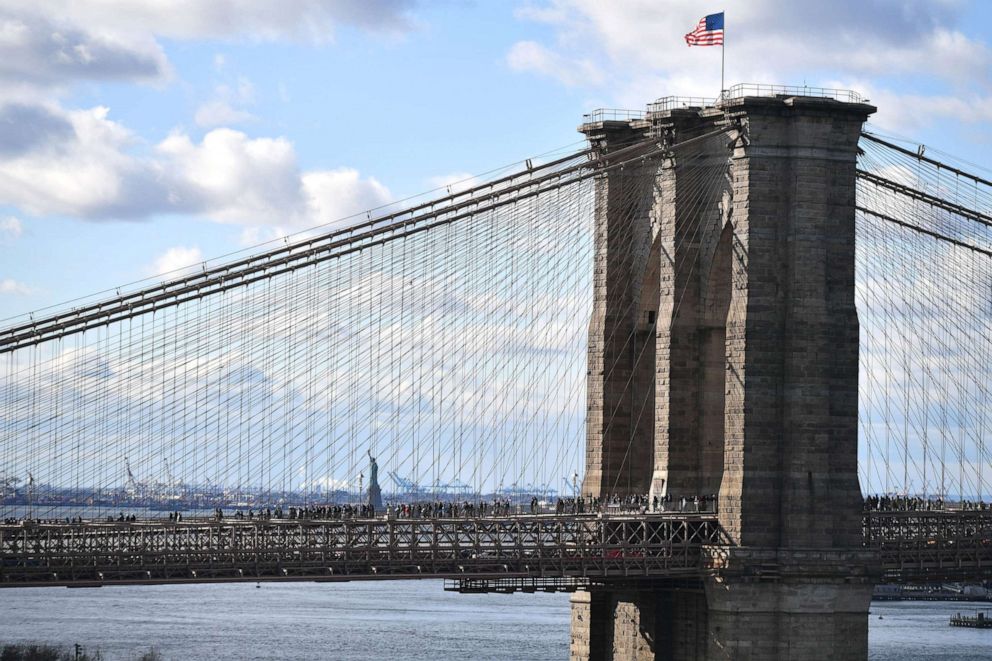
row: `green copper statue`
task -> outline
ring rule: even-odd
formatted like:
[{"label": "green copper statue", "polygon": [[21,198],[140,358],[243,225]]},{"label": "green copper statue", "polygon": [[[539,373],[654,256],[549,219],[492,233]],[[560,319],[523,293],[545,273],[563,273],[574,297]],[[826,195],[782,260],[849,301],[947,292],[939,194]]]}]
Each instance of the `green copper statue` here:
[{"label": "green copper statue", "polygon": [[368,504],[377,512],[383,511],[383,505],[381,495],[381,490],[378,481],[378,465],[376,460],[369,449],[368,453],[370,461],[368,496]]}]

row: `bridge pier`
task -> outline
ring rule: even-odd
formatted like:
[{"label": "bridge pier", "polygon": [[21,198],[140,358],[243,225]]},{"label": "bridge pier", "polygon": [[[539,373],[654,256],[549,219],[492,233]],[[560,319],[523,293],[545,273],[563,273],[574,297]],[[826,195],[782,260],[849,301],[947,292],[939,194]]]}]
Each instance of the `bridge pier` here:
[{"label": "bridge pier", "polygon": [[[724,129],[715,139],[700,139],[633,173],[650,180],[639,204],[631,201],[641,185],[629,178],[619,187],[616,173],[602,176],[597,188],[597,296],[590,331],[590,394],[586,494],[610,493],[606,486],[623,482],[608,458],[650,455],[652,460],[625,467],[629,491],[677,499],[718,493],[719,520],[733,546],[708,557],[708,576],[696,591],[602,592],[573,601],[573,658],[707,660],[866,659],[867,617],[876,561],[862,550],[862,504],[857,472],[857,444],[859,327],[854,301],[856,159],[861,128],[874,107],[830,99],[783,95],[726,99],[716,108],[661,109],[624,127],[599,122],[581,128],[603,155],[634,132],[674,145]],[[652,311],[654,381],[645,381],[643,364],[610,371],[611,355],[635,337],[645,311]],[[626,412],[621,399],[640,401],[654,392],[651,431],[606,425],[595,409]],[[598,241],[619,227],[635,244]],[[610,311],[635,310],[620,323],[610,323]],[[621,202],[639,213],[617,214]]]},{"label": "bridge pier", "polygon": [[738,547],[718,550],[708,558],[714,574],[705,580],[707,636],[706,656],[690,657],[718,661],[739,661],[819,659],[834,660],[863,659],[867,657],[868,610],[878,569],[878,558],[871,552],[862,550],[796,549],[758,549]]},{"label": "bridge pier", "polygon": [[842,661],[867,658],[868,632],[867,613],[873,586],[869,584],[846,584],[835,579],[827,581],[799,579],[770,586],[760,582],[711,581],[707,583],[707,626],[708,641],[704,656],[688,657],[658,657],[704,659],[711,661],[749,661],[818,659],[826,661]]},{"label": "bridge pier", "polygon": [[693,590],[684,589],[659,591],[610,591],[576,592],[572,597],[572,627],[571,658],[575,661],[593,661],[601,659],[630,659],[634,661],[652,661],[656,659],[703,659],[699,652],[706,648],[706,599],[700,586]]},{"label": "bridge pier", "polygon": [[673,589],[661,591],[609,591],[577,592],[571,598],[571,660],[576,661],[597,661],[605,659],[652,661],[656,659],[703,659],[707,636],[706,620],[707,616],[706,599],[701,585],[696,589]]},{"label": "bridge pier", "polygon": [[867,658],[868,630],[867,614],[873,587],[871,576],[851,576],[842,571],[835,576],[795,576],[785,579],[769,577],[715,577],[704,581],[695,589],[680,588],[657,591],[610,591],[576,592],[571,599],[571,660],[576,661],[748,661],[820,659],[832,661]]}]

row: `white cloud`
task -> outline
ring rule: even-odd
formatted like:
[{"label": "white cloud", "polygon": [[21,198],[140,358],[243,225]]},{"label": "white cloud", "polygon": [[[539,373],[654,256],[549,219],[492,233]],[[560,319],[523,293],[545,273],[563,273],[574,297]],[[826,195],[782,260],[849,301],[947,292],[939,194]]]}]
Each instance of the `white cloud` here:
[{"label": "white cloud", "polygon": [[0,243],[11,243],[19,238],[23,232],[23,227],[21,222],[17,217],[9,216],[4,218],[0,218]]},{"label": "white cloud", "polygon": [[431,189],[443,189],[450,194],[456,194],[477,186],[481,183],[478,178],[469,173],[461,172],[456,172],[448,174],[432,177],[428,179],[428,183]]},{"label": "white cloud", "polygon": [[871,94],[872,101],[879,109],[878,115],[872,118],[872,124],[898,132],[912,133],[927,125],[949,120],[973,124],[978,124],[992,122],[992,95],[983,96],[972,94],[966,96],[954,95],[937,95],[899,94],[886,90],[879,90]]},{"label": "white cloud", "polygon": [[255,88],[251,81],[247,78],[242,76],[238,80],[234,93],[238,101],[242,103],[253,103],[255,99]]},{"label": "white cloud", "polygon": [[133,157],[127,151],[136,141],[132,133],[119,124],[108,119],[108,109],[103,106],[86,110],[66,111],[54,107],[48,110],[72,128],[64,140],[59,136],[51,136],[21,153],[0,154],[0,200],[37,215],[60,214],[89,218],[132,217],[145,208],[163,205],[163,191],[160,184],[162,174],[156,164]]},{"label": "white cloud", "polygon": [[599,84],[603,79],[603,75],[597,66],[588,59],[570,59],[552,51],[533,41],[521,41],[512,46],[507,56],[507,63],[513,69],[519,71],[529,71],[554,78],[568,86],[583,84]]},{"label": "white cloud", "polygon": [[227,85],[220,85],[215,88],[213,100],[204,103],[197,110],[194,118],[197,125],[204,127],[213,127],[244,123],[256,119],[254,115],[243,108],[254,103],[255,97],[255,89],[250,80],[240,76],[234,89]]},{"label": "white cloud", "polygon": [[[337,479],[329,475],[314,478],[309,481],[304,480],[299,486],[300,489],[319,489],[325,491],[346,490],[354,488],[354,485],[348,480]],[[301,467],[300,474],[302,474],[305,469]]]},{"label": "white cloud", "polygon": [[213,100],[201,105],[195,113],[194,120],[199,127],[215,127],[225,125],[240,124],[254,120],[255,116],[248,111],[233,108],[228,102],[221,100]]},{"label": "white cloud", "polygon": [[6,294],[19,295],[28,295],[34,292],[33,288],[25,284],[9,278],[0,279],[0,295]]},{"label": "white cloud", "polygon": [[216,129],[206,134],[198,145],[185,134],[175,133],[157,146],[159,162],[167,173],[170,181],[169,202],[172,207],[206,215],[218,221],[246,223],[295,223],[306,212],[301,190],[301,178],[292,144],[286,139],[259,138],[251,139],[243,133],[229,129]]},{"label": "white cloud", "polygon": [[146,31],[128,32],[107,31],[95,25],[92,30],[83,24],[66,20],[55,21],[49,17],[62,15],[58,12],[41,11],[25,3],[6,3],[0,11],[0,79],[20,84],[57,85],[74,80],[103,80],[122,79],[144,81],[160,79],[168,75],[170,70],[163,50]]},{"label": "white cloud", "polygon": [[[286,0],[277,4],[238,2],[234,0],[52,0],[41,6],[32,0],[7,0],[0,9],[0,201],[35,215],[62,215],[90,219],[138,219],[161,213],[198,214],[217,221],[272,228],[263,233],[277,234],[377,206],[392,198],[383,184],[347,169],[301,172],[293,145],[283,138],[251,138],[228,127],[256,119],[250,110],[257,94],[251,81],[242,77],[220,86],[195,112],[195,124],[211,130],[198,142],[178,131],[153,147],[111,117],[108,108],[66,109],[57,100],[75,83],[92,79],[158,83],[171,77],[170,66],[158,38],[326,42],[341,25],[390,34],[411,29],[411,0]],[[217,52],[212,63],[219,72],[231,69],[226,55]]]},{"label": "white cloud", "polygon": [[88,110],[66,111],[56,108],[46,109],[69,128],[68,133],[42,138],[19,152],[6,154],[0,149],[0,201],[39,215],[58,214],[91,219],[143,218],[160,213],[184,213],[201,215],[220,222],[276,227],[280,233],[337,220],[391,202],[392,196],[386,187],[374,178],[362,177],[357,170],[346,168],[301,172],[293,144],[284,138],[251,138],[242,132],[226,128],[210,130],[199,143],[183,132],[173,133],[157,145],[148,156],[138,156],[131,153],[138,142],[129,130],[108,118],[108,108],[99,107]]},{"label": "white cloud", "polygon": [[72,139],[74,131],[71,122],[57,112],[42,105],[16,102],[0,106],[0,157],[16,155],[30,150],[38,146]]},{"label": "white cloud", "polygon": [[[799,72],[822,66],[861,71],[937,71],[953,63],[961,74],[981,69],[981,58],[989,57],[986,47],[949,28],[961,3],[946,1],[921,3],[910,0],[838,0],[828,3],[782,3],[775,0],[726,0],[728,68],[742,74],[768,71]],[[682,36],[693,28],[702,13],[698,3],[687,0],[663,3],[652,0],[629,0],[604,4],[595,0],[554,0],[520,13],[522,17],[551,24],[558,30],[557,38],[560,49],[589,51],[590,44],[600,44],[607,59],[622,66],[635,64],[657,70],[697,69],[699,59],[709,53],[719,56],[719,49],[687,48]]]},{"label": "white cloud", "polygon": [[8,8],[20,14],[59,16],[67,22],[100,32],[116,34],[147,34],[150,30],[159,36],[172,39],[244,39],[256,41],[286,40],[320,42],[332,40],[336,27],[345,25],[373,31],[396,32],[410,29],[413,25],[408,13],[413,4],[412,0],[282,0],[278,3],[220,0],[49,0],[41,6],[34,0],[7,0]]},{"label": "white cloud", "polygon": [[[987,80],[992,58],[989,47],[957,30],[956,23],[963,18],[963,4],[955,0],[937,0],[925,3],[908,0],[837,0],[827,3],[782,3],[775,0],[726,0],[727,83],[746,82],[808,83],[815,86],[836,79],[876,80],[903,75],[902,88],[917,86],[917,94],[906,99],[935,109],[941,116],[981,121],[983,114],[966,104],[951,104],[947,100],[964,93],[980,101],[985,96],[974,83]],[[685,0],[662,3],[655,0],[628,0],[606,3],[595,0],[550,0],[530,5],[516,13],[520,19],[545,23],[553,29],[552,43],[519,42],[510,49],[507,59],[514,68],[555,78],[566,85],[596,88],[606,104],[636,107],[653,98],[667,94],[715,97],[719,90],[721,48],[688,48],[682,39],[705,11],[698,3]],[[601,72],[598,77],[584,74],[585,65]]]},{"label": "white cloud", "polygon": [[[330,42],[339,26],[350,26],[367,31],[394,34],[404,33],[414,27],[410,12],[414,0],[285,0],[279,3],[245,2],[238,0],[45,0],[6,0],[0,7],[0,101],[47,98],[52,92],[61,93],[73,84],[85,81],[117,81],[159,83],[169,80],[174,74],[159,39],[196,40]],[[215,70],[225,69],[226,57],[221,53],[212,58]]]},{"label": "white cloud", "polygon": [[261,244],[284,238],[288,235],[288,231],[284,228],[279,226],[248,226],[243,229],[239,238],[239,242],[242,247],[252,247]]},{"label": "white cloud", "polygon": [[358,171],[350,168],[341,168],[332,170],[309,172],[303,175],[302,180],[308,211],[308,218],[318,224],[328,224],[366,210],[382,206],[392,201],[392,196],[388,189],[376,179],[371,177],[363,179]]},{"label": "white cloud", "polygon": [[196,246],[176,246],[169,249],[157,258],[148,270],[149,275],[166,275],[178,270],[200,265],[205,261],[201,250]]}]

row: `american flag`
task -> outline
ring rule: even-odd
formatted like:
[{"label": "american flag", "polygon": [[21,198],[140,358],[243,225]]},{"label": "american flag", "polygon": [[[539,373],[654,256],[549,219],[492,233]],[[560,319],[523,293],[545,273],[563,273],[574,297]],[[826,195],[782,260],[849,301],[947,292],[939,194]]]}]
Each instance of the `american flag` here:
[{"label": "american flag", "polygon": [[716,14],[708,15],[700,19],[695,29],[691,32],[685,35],[686,44],[690,46],[712,46],[724,44],[724,13],[721,12]]}]

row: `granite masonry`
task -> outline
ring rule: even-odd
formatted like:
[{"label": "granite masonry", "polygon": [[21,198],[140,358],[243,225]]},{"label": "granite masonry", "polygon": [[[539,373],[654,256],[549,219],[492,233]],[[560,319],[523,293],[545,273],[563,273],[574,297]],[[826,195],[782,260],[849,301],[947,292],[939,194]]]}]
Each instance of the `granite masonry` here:
[{"label": "granite masonry", "polygon": [[782,95],[727,98],[713,107],[659,108],[633,121],[591,121],[580,128],[605,164],[610,154],[645,140],[670,148],[636,166],[604,170],[597,183],[593,314],[590,322],[586,495],[639,494],[673,498],[718,494],[719,519],[734,546],[706,551],[710,577],[698,583],[631,591],[629,587],[576,593],[572,603],[572,659],[706,659],[710,660],[859,659],[867,658],[867,614],[873,582],[872,557],[861,550],[861,492],[857,477],[858,323],[854,300],[856,159],[861,128],[874,107],[827,98]]}]

